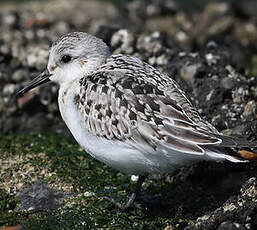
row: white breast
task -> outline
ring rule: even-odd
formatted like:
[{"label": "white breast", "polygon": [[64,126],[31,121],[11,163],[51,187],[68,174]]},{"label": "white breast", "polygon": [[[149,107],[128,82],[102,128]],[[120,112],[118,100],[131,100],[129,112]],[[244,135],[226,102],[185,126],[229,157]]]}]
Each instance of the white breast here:
[{"label": "white breast", "polygon": [[74,82],[70,84],[61,85],[59,92],[59,97],[58,99],[60,111],[63,119],[76,140],[90,155],[99,160],[123,172],[130,174],[136,174],[136,175],[149,173],[153,173],[153,162],[149,161],[141,152],[129,144],[118,141],[107,140],[107,139],[93,135],[85,128],[84,121],[81,115],[74,102],[75,95],[79,93],[79,87],[78,82]]}]

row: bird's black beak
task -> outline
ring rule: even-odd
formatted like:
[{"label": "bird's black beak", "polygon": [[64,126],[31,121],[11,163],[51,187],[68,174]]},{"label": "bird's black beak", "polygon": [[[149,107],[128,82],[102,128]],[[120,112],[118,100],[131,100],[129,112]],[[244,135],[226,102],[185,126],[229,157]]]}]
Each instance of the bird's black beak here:
[{"label": "bird's black beak", "polygon": [[35,78],[26,86],[24,88],[17,92],[16,96],[18,97],[21,96],[27,92],[31,89],[32,89],[36,87],[49,81],[50,81],[49,77],[53,74],[50,74],[47,68],[44,71]]}]

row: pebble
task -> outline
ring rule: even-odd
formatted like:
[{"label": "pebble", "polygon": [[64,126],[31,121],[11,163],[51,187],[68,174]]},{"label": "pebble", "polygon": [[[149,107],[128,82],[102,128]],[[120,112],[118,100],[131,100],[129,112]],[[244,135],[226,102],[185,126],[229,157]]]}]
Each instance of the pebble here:
[{"label": "pebble", "polygon": [[248,102],[245,106],[243,114],[243,117],[247,119],[248,120],[252,120],[257,118],[257,109],[256,102],[253,100],[252,100]]},{"label": "pebble", "polygon": [[204,66],[200,63],[194,63],[196,64],[187,65],[183,66],[180,71],[180,74],[183,79],[188,83],[190,84],[192,83],[195,76],[199,69],[203,67]]},{"label": "pebble", "polygon": [[48,61],[48,57],[49,53],[48,48],[47,49],[43,49],[39,47],[30,47],[29,51],[28,52],[27,61],[27,65],[30,67],[34,67],[38,70],[42,71],[46,66]]},{"label": "pebble", "polygon": [[226,77],[221,80],[221,85],[223,88],[231,90],[232,89],[235,87],[235,82],[233,78],[229,77]]},{"label": "pebble", "polygon": [[161,43],[160,37],[160,33],[159,32],[155,32],[149,35],[144,35],[144,34],[138,37],[140,38],[137,39],[137,43],[136,45],[137,49],[143,51],[143,50],[149,53],[149,55],[154,54],[160,53],[163,47]]},{"label": "pebble", "polygon": [[207,49],[209,50],[213,50],[217,48],[218,46],[216,42],[214,41],[209,41],[206,46]]},{"label": "pebble", "polygon": [[10,84],[6,84],[3,89],[2,93],[4,94],[2,95],[9,96],[15,93],[16,89],[17,88],[15,84],[9,83]]},{"label": "pebble", "polygon": [[205,56],[206,60],[208,64],[208,65],[212,65],[215,64],[213,65],[217,64],[218,59],[219,61],[219,56],[216,56],[211,53],[207,53]]},{"label": "pebble", "polygon": [[246,228],[242,225],[238,223],[229,221],[224,221],[226,222],[221,223],[219,227],[218,226],[217,230],[246,230]]},{"label": "pebble", "polygon": [[134,181],[138,181],[139,176],[133,175],[131,177],[131,181],[136,182]]},{"label": "pebble", "polygon": [[12,80],[17,83],[22,82],[24,78],[28,76],[29,75],[28,71],[20,69],[18,69],[18,70],[14,72],[12,76]]},{"label": "pebble", "polygon": [[128,30],[122,29],[114,33],[111,39],[111,43],[110,43],[112,47],[120,47],[115,50],[115,53],[122,53],[129,54],[133,53],[133,46],[134,38],[132,34]]},{"label": "pebble", "polygon": [[21,190],[16,196],[21,202],[21,203],[17,208],[16,206],[16,211],[30,211],[37,212],[48,211],[56,209],[61,206],[60,201],[60,200],[68,195],[60,191],[57,191],[53,189],[46,183],[41,181],[38,181],[33,184]]}]

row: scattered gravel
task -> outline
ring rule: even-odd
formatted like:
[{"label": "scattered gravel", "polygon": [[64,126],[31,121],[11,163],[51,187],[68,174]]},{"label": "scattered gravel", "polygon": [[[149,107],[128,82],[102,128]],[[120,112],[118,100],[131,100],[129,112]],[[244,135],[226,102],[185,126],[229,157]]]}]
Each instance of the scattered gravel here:
[{"label": "scattered gravel", "polygon": [[[99,36],[109,45],[114,53],[133,54],[173,77],[185,91],[202,116],[214,125],[218,130],[228,134],[243,136],[249,140],[257,141],[257,110],[256,106],[257,96],[257,31],[255,5],[248,7],[247,3],[241,8],[236,3],[230,4],[226,2],[210,2],[199,12],[188,12],[180,8],[180,5],[168,0],[130,1],[114,5],[110,2],[96,1],[86,1],[74,0],[72,6],[68,0],[57,0],[53,1],[32,2],[28,5],[22,4],[17,5],[3,4],[0,9],[0,127],[1,134],[35,132],[47,132],[51,131],[66,133],[67,129],[62,121],[58,110],[57,99],[58,87],[53,83],[48,84],[29,92],[19,99],[15,98],[15,93],[45,68],[47,61],[49,44],[61,34],[73,31],[85,31]],[[255,229],[257,225],[256,208],[256,179],[245,176],[243,180],[245,184],[238,196],[233,196],[219,208],[198,218],[195,223],[189,225],[186,229]],[[189,171],[196,176],[201,166],[181,169],[176,178],[186,177]]]}]

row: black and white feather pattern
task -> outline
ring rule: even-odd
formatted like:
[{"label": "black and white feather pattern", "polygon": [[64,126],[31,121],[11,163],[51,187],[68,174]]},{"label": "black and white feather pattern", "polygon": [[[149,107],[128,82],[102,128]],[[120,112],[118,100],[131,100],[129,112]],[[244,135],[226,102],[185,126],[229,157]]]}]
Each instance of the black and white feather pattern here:
[{"label": "black and white feather pattern", "polygon": [[[179,87],[168,75],[161,73],[151,66],[135,57],[124,55],[112,55],[107,59],[106,63],[97,69],[93,74],[86,76],[80,80],[80,93],[75,96],[74,100],[84,119],[86,128],[95,135],[110,140],[117,140],[126,142],[148,152],[155,152],[169,154],[169,150],[189,154],[200,155],[209,154],[210,157],[240,161],[240,157],[232,155],[231,157],[228,152],[224,152],[224,147],[251,146],[251,144],[246,141],[222,135],[209,123],[203,120]],[[164,148],[164,152],[159,150]]]}]

